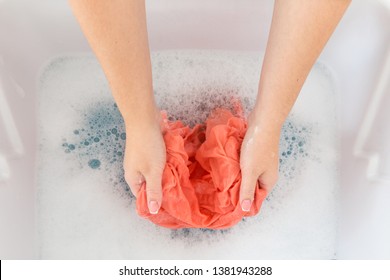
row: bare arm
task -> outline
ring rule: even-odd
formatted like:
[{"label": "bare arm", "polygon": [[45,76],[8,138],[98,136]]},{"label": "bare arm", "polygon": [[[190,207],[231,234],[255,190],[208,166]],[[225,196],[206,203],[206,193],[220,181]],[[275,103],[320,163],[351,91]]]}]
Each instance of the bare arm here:
[{"label": "bare arm", "polygon": [[129,184],[133,193],[136,195],[142,181],[146,181],[146,185],[150,212],[156,213],[161,204],[162,195],[161,188],[161,180],[163,168],[165,164],[165,147],[159,127],[159,111],[156,106],[153,95],[151,66],[146,23],[145,4],[144,0],[113,0],[107,1],[85,0],[69,0],[72,8],[89,43],[100,63],[108,80],[114,97],[125,122],[127,134],[124,166],[126,180]]},{"label": "bare arm", "polygon": [[256,107],[256,116],[261,123],[268,124],[274,124],[281,127],[296,99],[314,63],[342,17],[351,0],[322,0],[318,1],[296,0],[276,0],[274,10],[273,18],[261,75],[259,86],[259,90]]},{"label": "bare arm", "polygon": [[254,189],[258,179],[262,188],[270,191],[277,180],[278,168],[278,149],[280,130],[298,95],[312,67],[343,15],[351,0],[319,0],[315,1],[299,0],[276,0],[270,32],[261,74],[256,105],[250,117],[248,131],[243,143],[241,155],[241,166],[243,177],[240,196],[243,210],[247,209],[253,199]]},{"label": "bare arm", "polygon": [[136,120],[150,117],[154,104],[152,85],[151,65],[149,51],[146,24],[145,8],[143,0],[113,0],[107,1],[85,0],[69,0],[82,29],[98,59],[110,84],[113,95],[126,122],[131,123],[136,117]]}]

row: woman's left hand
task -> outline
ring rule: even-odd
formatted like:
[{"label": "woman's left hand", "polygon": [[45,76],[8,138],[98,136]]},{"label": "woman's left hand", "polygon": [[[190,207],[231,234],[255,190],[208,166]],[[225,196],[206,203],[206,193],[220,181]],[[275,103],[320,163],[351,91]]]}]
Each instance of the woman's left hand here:
[{"label": "woman's left hand", "polygon": [[243,211],[250,211],[251,206],[254,198],[255,189],[258,181],[261,188],[267,191],[268,195],[276,183],[278,178],[279,155],[278,151],[279,147],[280,127],[270,124],[262,125],[260,121],[256,120],[252,111],[249,117],[248,122],[248,128],[241,147],[240,165],[241,167],[242,181],[240,189],[240,202]]}]

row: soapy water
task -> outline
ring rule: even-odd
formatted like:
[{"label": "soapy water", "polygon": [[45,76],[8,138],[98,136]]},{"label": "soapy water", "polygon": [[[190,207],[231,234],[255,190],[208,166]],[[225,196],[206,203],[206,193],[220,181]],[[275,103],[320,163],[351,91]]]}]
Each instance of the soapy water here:
[{"label": "soapy water", "polygon": [[[83,115],[84,123],[84,127],[78,127],[65,138],[62,144],[65,153],[70,153],[74,154],[74,158],[79,160],[81,165],[87,165],[92,169],[103,171],[115,170],[117,173],[111,173],[110,181],[114,186],[119,185],[126,191],[130,190],[124,179],[124,173],[122,169],[125,147],[126,133],[124,127],[124,122],[115,103],[98,103],[92,105],[90,110]],[[310,140],[310,126],[297,125],[288,120],[284,125],[282,129],[280,144],[279,165],[279,171],[280,175],[290,179],[294,176],[295,166],[292,161],[296,161],[307,156],[306,146]],[[182,120],[186,125],[194,124],[194,120],[187,116],[185,120],[183,115],[170,114],[169,120]],[[219,105],[229,107],[228,103]],[[130,197],[134,197],[130,191]],[[204,114],[201,110],[200,114]],[[207,111],[210,112],[210,107]]]},{"label": "soapy water", "polygon": [[[122,118],[115,103],[99,103],[92,105],[90,111],[83,114],[84,126],[76,128],[65,138],[62,144],[65,153],[75,155],[74,159],[77,159],[82,166],[88,166],[89,168],[104,172],[115,170],[118,173],[110,173],[110,182],[115,186],[119,185],[128,193],[129,187],[125,182],[122,168],[125,146],[126,134]],[[130,191],[130,196],[133,197]]]},{"label": "soapy water", "polygon": [[[245,218],[233,228],[225,230],[195,229],[165,229],[137,216],[135,205],[135,199],[124,179],[123,165],[126,137],[123,120],[113,100],[102,71],[94,58],[86,56],[72,56],[54,59],[42,73],[40,85],[39,134],[38,227],[40,255],[44,258],[111,258],[115,259],[152,258],[334,258],[334,208],[336,177],[334,104],[330,79],[323,66],[317,64],[308,79],[297,102],[283,127],[279,147],[279,180],[273,191],[266,199],[258,216]],[[214,51],[167,51],[152,54],[153,78],[156,102],[161,110],[166,110],[170,120],[181,120],[190,126],[203,122],[214,108],[220,107],[233,110],[231,98],[241,100],[245,116],[253,109],[261,62],[260,55],[251,53],[234,53]]]},{"label": "soapy water", "polygon": [[[88,111],[83,114],[83,126],[71,129],[62,144],[65,153],[72,154],[72,159],[77,159],[82,166],[86,166],[109,175],[109,182],[113,187],[118,187],[130,198],[129,203],[133,203],[135,198],[124,178],[123,163],[126,135],[123,119],[115,103],[97,103],[92,105]],[[286,121],[282,129],[280,144],[279,165],[279,174],[287,179],[292,179],[295,173],[295,162],[307,156],[306,147],[310,140],[310,126],[295,125],[292,121]],[[204,229],[193,229],[173,229],[171,234],[172,238],[179,239],[192,239],[192,242],[201,241],[205,238],[210,238],[210,235],[217,233],[228,233],[229,229],[220,230]],[[170,114],[170,120],[181,120],[187,125],[196,123],[192,118],[181,115]],[[217,104],[220,106],[230,107],[229,103]],[[272,192],[267,196],[266,200],[272,199],[273,194]],[[212,108],[208,108],[202,107],[202,110],[212,110]],[[198,115],[206,115],[201,110]],[[225,97],[226,101],[230,99]],[[198,106],[196,110],[200,110]]]}]

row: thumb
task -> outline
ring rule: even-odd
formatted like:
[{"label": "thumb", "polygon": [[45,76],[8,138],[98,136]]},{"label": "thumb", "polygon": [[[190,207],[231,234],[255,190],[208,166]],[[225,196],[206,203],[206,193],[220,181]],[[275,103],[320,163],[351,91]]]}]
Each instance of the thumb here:
[{"label": "thumb", "polygon": [[151,214],[157,214],[161,206],[162,200],[162,173],[152,173],[148,175],[150,176],[145,176],[146,180],[146,194],[148,203],[148,207]]},{"label": "thumb", "polygon": [[255,189],[257,185],[257,182],[258,176],[253,173],[249,172],[243,172],[242,175],[242,180],[240,188],[240,202],[242,210],[246,212],[249,212],[254,198]]}]

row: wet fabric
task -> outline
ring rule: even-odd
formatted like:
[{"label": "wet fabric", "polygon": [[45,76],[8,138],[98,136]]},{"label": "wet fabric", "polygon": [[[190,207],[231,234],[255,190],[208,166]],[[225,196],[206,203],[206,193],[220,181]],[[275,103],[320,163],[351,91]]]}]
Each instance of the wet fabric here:
[{"label": "wet fabric", "polygon": [[266,191],[262,189],[257,185],[252,206],[249,212],[242,211],[239,198],[241,179],[240,162],[239,158],[241,145],[247,129],[247,123],[244,117],[234,115],[226,109],[216,109],[208,118],[204,124],[198,124],[192,128],[186,126],[180,121],[168,121],[167,116],[163,113],[164,138],[167,154],[167,162],[163,173],[162,184],[163,198],[160,210],[157,214],[150,214],[148,208],[145,183],[141,187],[137,196],[137,210],[139,215],[158,225],[170,228],[199,228],[222,229],[231,227],[238,223],[244,216],[252,216],[257,214],[266,195]]}]

